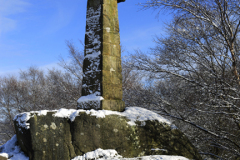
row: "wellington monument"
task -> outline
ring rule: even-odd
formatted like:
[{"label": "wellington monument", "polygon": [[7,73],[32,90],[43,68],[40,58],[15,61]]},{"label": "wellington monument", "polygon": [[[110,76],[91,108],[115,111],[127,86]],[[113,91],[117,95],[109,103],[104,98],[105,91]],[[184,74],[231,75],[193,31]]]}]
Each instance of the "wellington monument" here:
[{"label": "wellington monument", "polygon": [[122,77],[121,56],[120,39],[119,30],[118,11],[117,7],[119,2],[123,2],[126,0],[88,0],[87,7],[86,31],[85,38],[85,44],[83,70],[82,92],[82,96],[78,101],[77,109],[93,109],[97,110],[104,109],[106,110],[123,111],[126,106],[122,100]]}]

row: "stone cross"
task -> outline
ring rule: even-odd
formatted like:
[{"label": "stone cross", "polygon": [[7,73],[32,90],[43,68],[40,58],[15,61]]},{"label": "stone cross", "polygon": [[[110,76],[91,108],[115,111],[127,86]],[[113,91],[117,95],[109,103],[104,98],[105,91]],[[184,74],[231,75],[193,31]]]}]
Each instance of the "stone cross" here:
[{"label": "stone cross", "polygon": [[126,0],[88,0],[87,7],[86,33],[85,36],[85,44],[83,68],[82,95],[78,101],[77,109],[94,109],[99,110],[101,109],[119,111],[123,111],[125,107],[125,104],[122,100],[122,79],[121,54],[120,41],[119,28],[118,13],[117,6],[119,2],[123,2]]}]

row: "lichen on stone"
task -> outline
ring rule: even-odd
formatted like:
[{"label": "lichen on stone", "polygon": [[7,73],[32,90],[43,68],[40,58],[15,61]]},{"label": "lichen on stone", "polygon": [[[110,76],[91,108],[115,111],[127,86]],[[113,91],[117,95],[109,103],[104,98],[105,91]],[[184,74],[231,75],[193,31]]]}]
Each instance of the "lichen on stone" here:
[{"label": "lichen on stone", "polygon": [[53,122],[51,122],[51,126],[50,124],[51,129],[55,130],[57,127],[55,123]]}]

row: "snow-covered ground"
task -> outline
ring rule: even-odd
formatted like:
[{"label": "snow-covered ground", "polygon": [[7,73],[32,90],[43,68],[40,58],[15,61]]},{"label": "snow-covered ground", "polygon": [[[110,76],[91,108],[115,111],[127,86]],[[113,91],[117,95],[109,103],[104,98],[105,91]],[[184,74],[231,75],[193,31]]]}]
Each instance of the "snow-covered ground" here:
[{"label": "snow-covered ground", "polygon": [[[124,158],[120,155],[118,154],[116,150],[110,150],[112,149],[106,150],[105,150],[98,148],[100,149],[94,150],[96,151],[89,152],[81,156],[78,156],[72,159],[73,160],[93,160],[91,159],[100,160],[190,160],[186,158],[179,156],[174,156],[158,155],[146,156],[135,158]],[[0,151],[1,151],[0,155],[9,159],[10,160],[29,160],[29,158],[21,151],[19,146],[16,145],[17,140],[16,135],[12,137],[12,139],[7,142],[7,143],[0,147]]]},{"label": "snow-covered ground", "polygon": [[5,157],[11,160],[29,160],[29,158],[21,151],[20,147],[16,145],[17,141],[17,138],[15,134],[12,138],[3,145],[0,148],[0,155],[3,157]]}]

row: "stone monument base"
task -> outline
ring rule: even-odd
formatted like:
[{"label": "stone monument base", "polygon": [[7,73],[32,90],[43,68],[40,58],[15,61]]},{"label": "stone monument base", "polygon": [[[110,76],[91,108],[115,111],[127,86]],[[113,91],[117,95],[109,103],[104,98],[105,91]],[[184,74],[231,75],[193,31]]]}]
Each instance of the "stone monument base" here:
[{"label": "stone monument base", "polygon": [[[21,148],[28,156],[30,160],[68,160],[99,148],[106,149],[112,149],[116,150],[118,154],[128,158],[150,155],[174,155],[183,156],[190,159],[203,160],[195,148],[183,133],[166,119],[155,113],[146,109],[137,107],[129,107],[131,108],[126,108],[124,112],[114,112],[106,110],[87,110],[61,109],[57,111],[50,111],[28,112],[17,115],[14,119],[15,128],[17,136],[17,141]],[[103,103],[110,104],[117,103],[117,101],[103,101]],[[118,104],[122,104],[121,100]]]}]

